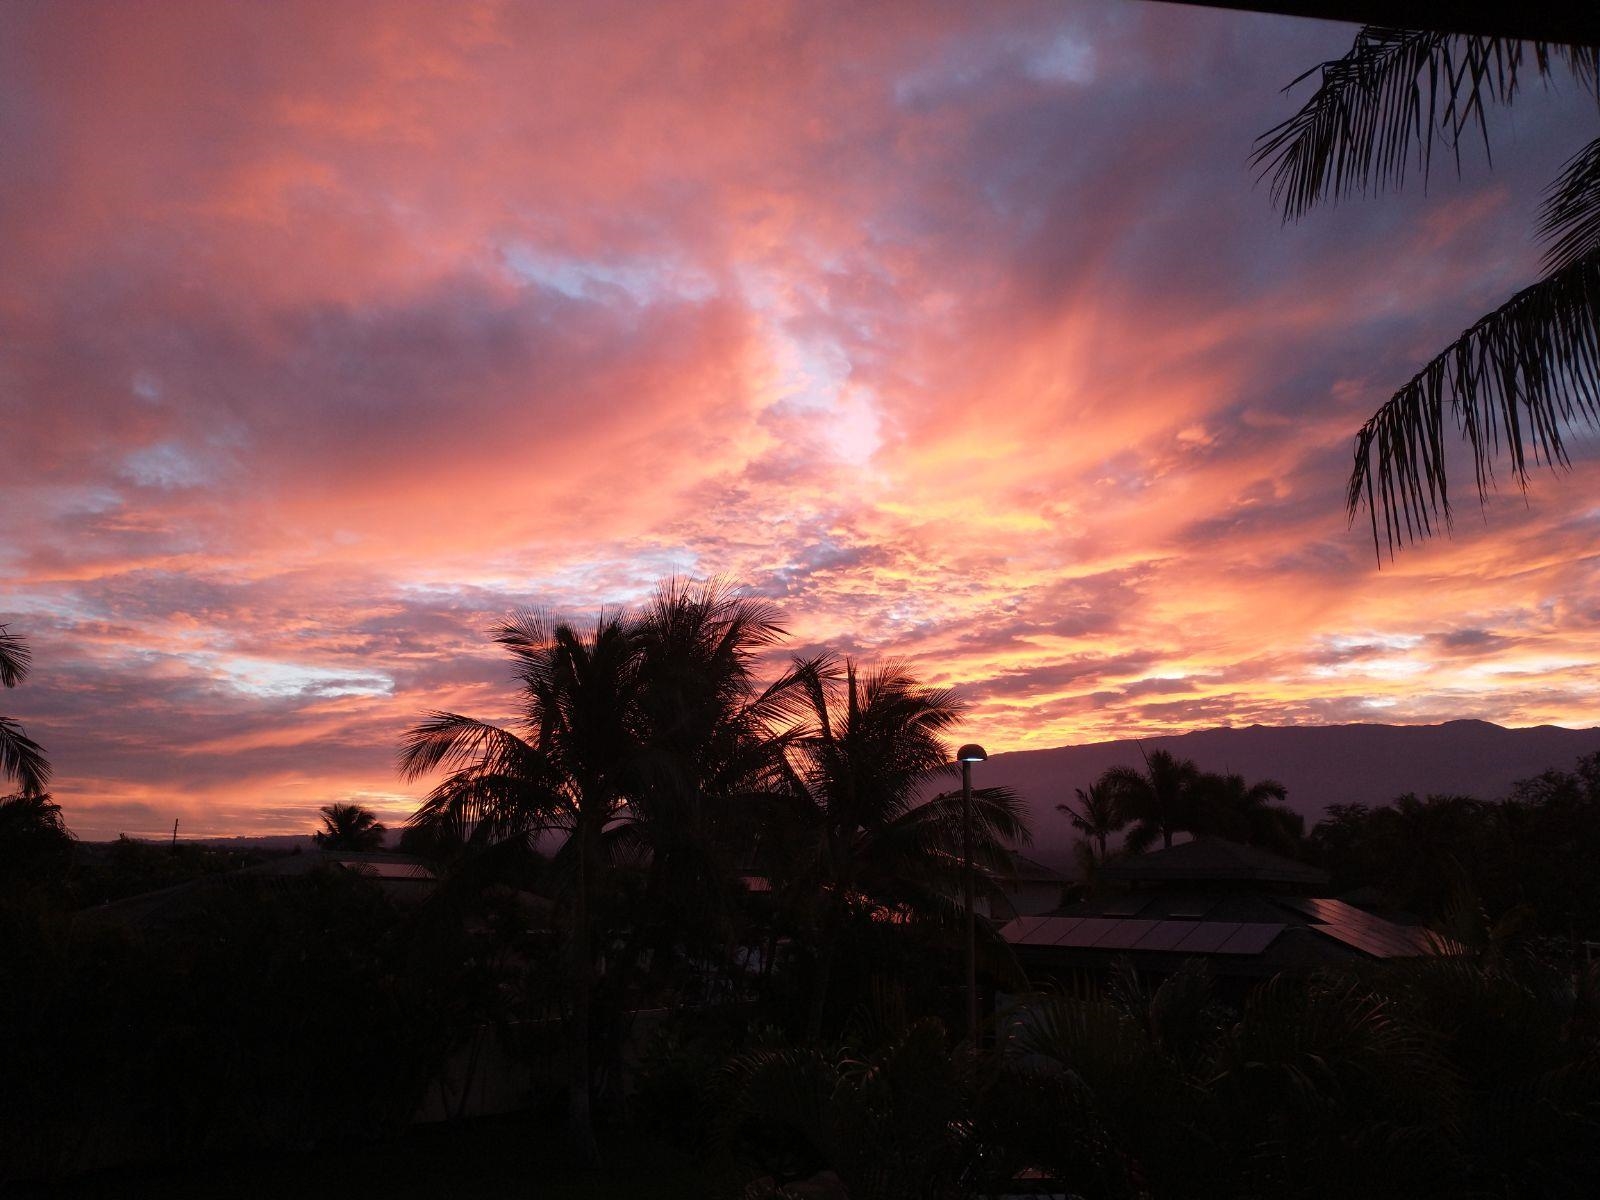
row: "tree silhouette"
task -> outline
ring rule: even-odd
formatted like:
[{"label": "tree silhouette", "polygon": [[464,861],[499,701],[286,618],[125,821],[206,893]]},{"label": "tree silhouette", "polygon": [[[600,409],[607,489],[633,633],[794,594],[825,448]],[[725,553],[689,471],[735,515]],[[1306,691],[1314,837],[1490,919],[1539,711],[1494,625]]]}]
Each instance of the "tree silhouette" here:
[{"label": "tree silhouette", "polygon": [[769,601],[741,595],[721,580],[698,583],[669,578],[635,617],[641,648],[641,767],[625,815],[647,863],[644,891],[623,919],[631,930],[630,955],[649,963],[659,985],[705,990],[742,973],[736,951],[750,936],[746,888],[739,872],[749,866],[774,796],[782,788],[784,753],[799,700],[792,671],[761,689],[754,678],[760,655],[786,635],[776,609]]},{"label": "tree silhouette", "polygon": [[455,714],[435,713],[406,734],[400,761],[402,775],[414,779],[443,766],[450,772],[412,817],[411,828],[446,833],[453,841],[479,847],[552,835],[562,840],[551,867],[560,882],[569,937],[567,999],[573,1015],[572,1105],[580,1139],[592,1153],[589,1035],[595,992],[595,899],[602,876],[616,863],[643,864],[647,875],[643,900],[629,916],[633,950],[654,949],[653,962],[669,960],[673,949],[690,945],[700,952],[730,939],[728,893],[740,887],[730,864],[749,827],[743,801],[772,790],[780,779],[785,738],[772,731],[794,707],[785,699],[792,677],[759,692],[752,678],[757,654],[783,635],[771,605],[740,596],[724,584],[667,580],[640,613],[602,614],[589,632],[524,611],[501,625],[493,635],[515,660],[523,710],[513,729]]},{"label": "tree silhouette", "polygon": [[643,744],[638,696],[641,673],[641,643],[634,625],[618,615],[602,614],[588,633],[530,611],[520,611],[496,628],[492,638],[511,654],[522,693],[518,732],[455,713],[437,711],[405,734],[400,757],[401,776],[414,780],[442,766],[451,772],[426,798],[412,819],[413,825],[441,827],[483,845],[517,838],[531,845],[544,833],[556,832],[565,838],[554,864],[563,879],[569,936],[567,945],[568,1003],[571,1012],[569,1092],[571,1117],[579,1155],[597,1162],[591,1111],[590,1025],[595,975],[591,906],[593,890],[607,854],[622,838],[612,827],[638,782]]},{"label": "tree silhouette", "polygon": [[[922,686],[901,664],[891,662],[863,673],[852,660],[824,656],[797,664],[798,687],[805,700],[808,728],[789,743],[789,825],[781,842],[788,895],[808,909],[821,947],[808,1024],[813,1038],[820,1032],[840,930],[862,908],[896,908],[928,916],[955,916],[961,876],[962,802],[959,791],[922,799],[929,784],[957,773],[943,736],[960,721],[965,707],[951,692]],[[1028,838],[1020,800],[1007,788],[980,788],[973,791],[974,857],[980,870],[1003,873],[1011,864],[1005,846]]]},{"label": "tree silhouette", "polygon": [[316,844],[326,850],[364,852],[382,850],[386,830],[371,810],[358,804],[332,803],[320,808],[324,828],[312,835]]},{"label": "tree silhouette", "polygon": [[1240,773],[1204,774],[1196,785],[1197,799],[1191,832],[1210,834],[1292,855],[1297,852],[1304,834],[1304,819],[1282,804],[1288,794],[1285,785],[1272,778],[1249,784]]},{"label": "tree silhouette", "polygon": [[0,798],[0,893],[8,883],[29,887],[58,878],[64,874],[72,853],[73,838],[65,823],[60,809],[46,793],[24,793]]},{"label": "tree silhouette", "polygon": [[[1546,194],[1539,231],[1547,246],[1543,276],[1467,329],[1401,387],[1358,432],[1347,498],[1350,518],[1367,506],[1377,549],[1431,535],[1438,520],[1448,527],[1452,515],[1446,475],[1447,408],[1471,452],[1480,503],[1493,485],[1495,464],[1503,460],[1519,487],[1527,488],[1530,462],[1554,467],[1568,463],[1564,426],[1600,426],[1600,138],[1579,149]],[[1547,81],[1563,70],[1600,101],[1600,47],[1527,43],[1501,38],[1369,26],[1360,30],[1350,52],[1299,77],[1320,76],[1318,89],[1295,115],[1261,136],[1254,155],[1287,219],[1298,219],[1317,204],[1401,185],[1411,169],[1427,174],[1436,138],[1453,151],[1459,169],[1461,138],[1476,132],[1488,150],[1488,108],[1511,104],[1529,74]]]},{"label": "tree silhouette", "polygon": [[1202,775],[1192,760],[1179,760],[1167,749],[1159,749],[1145,756],[1146,768],[1144,772],[1125,766],[1112,767],[1103,773],[1096,785],[1114,798],[1120,819],[1134,824],[1124,840],[1129,852],[1143,853],[1159,835],[1164,848],[1170,848],[1174,831],[1193,829]]},{"label": "tree silhouette", "polygon": [[[51,774],[51,766],[42,748],[27,736],[20,725],[10,718],[0,716],[0,778],[9,778],[18,784],[23,795],[38,796],[44,793]],[[20,636],[10,633],[5,625],[0,625],[0,684],[8,688],[15,687],[27,677],[31,667],[31,651]]]},{"label": "tree silhouette", "polygon": [[1108,859],[1108,838],[1127,826],[1128,819],[1118,802],[1115,788],[1105,783],[1103,779],[1091,785],[1089,789],[1075,788],[1077,808],[1066,802],[1056,805],[1058,810],[1067,816],[1073,828],[1092,841],[1094,848],[1093,862],[1100,865]]}]

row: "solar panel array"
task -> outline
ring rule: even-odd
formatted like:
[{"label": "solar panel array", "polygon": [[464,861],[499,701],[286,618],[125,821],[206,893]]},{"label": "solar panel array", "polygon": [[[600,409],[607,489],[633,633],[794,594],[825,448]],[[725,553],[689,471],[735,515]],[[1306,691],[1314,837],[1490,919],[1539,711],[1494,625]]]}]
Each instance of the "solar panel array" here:
[{"label": "solar panel array", "polygon": [[1015,919],[1002,929],[1002,936],[1013,945],[1121,951],[1145,951],[1182,954],[1260,954],[1287,926],[1282,923],[1213,922],[1079,917],[1032,916]]},{"label": "solar panel array", "polygon": [[1376,958],[1416,957],[1433,954],[1456,952],[1454,944],[1425,929],[1395,924],[1338,900],[1294,897],[1283,898],[1282,902],[1299,910],[1312,919],[1311,929]]}]

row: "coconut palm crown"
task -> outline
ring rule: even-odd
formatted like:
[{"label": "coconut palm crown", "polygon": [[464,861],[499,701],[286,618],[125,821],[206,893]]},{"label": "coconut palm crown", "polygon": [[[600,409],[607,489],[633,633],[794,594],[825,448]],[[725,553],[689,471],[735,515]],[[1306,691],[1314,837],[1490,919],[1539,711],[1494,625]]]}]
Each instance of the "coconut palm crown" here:
[{"label": "coconut palm crown", "polygon": [[358,804],[332,803],[319,809],[324,827],[312,836],[316,844],[326,850],[363,852],[381,850],[384,844],[385,827],[371,810]]},{"label": "coconut palm crown", "polygon": [[1203,776],[1192,760],[1179,759],[1166,749],[1158,749],[1145,756],[1146,767],[1143,772],[1131,767],[1119,766],[1106,769],[1096,785],[1113,797],[1121,821],[1133,824],[1125,839],[1125,848],[1132,853],[1143,853],[1159,836],[1164,848],[1170,848],[1174,832],[1194,828]]},{"label": "coconut palm crown", "polygon": [[1067,816],[1072,827],[1086,839],[1079,844],[1091,848],[1091,861],[1097,864],[1105,862],[1109,858],[1108,841],[1111,836],[1126,827],[1128,819],[1117,802],[1116,790],[1102,780],[1093,784],[1087,789],[1075,788],[1077,803],[1075,807],[1069,802],[1058,803],[1057,810]]},{"label": "coconut palm crown", "polygon": [[[788,746],[789,793],[781,846],[767,867],[808,913],[823,948],[812,1002],[811,1031],[819,1032],[838,928],[863,908],[940,918],[954,918],[962,868],[962,799],[959,790],[926,795],[939,780],[959,774],[944,736],[961,721],[966,707],[951,691],[923,686],[897,661],[862,671],[852,659],[825,655],[796,664],[795,672],[808,726]],[[1028,840],[1021,800],[1008,788],[980,788],[973,791],[974,860],[986,880],[1011,869],[1007,847]]]}]

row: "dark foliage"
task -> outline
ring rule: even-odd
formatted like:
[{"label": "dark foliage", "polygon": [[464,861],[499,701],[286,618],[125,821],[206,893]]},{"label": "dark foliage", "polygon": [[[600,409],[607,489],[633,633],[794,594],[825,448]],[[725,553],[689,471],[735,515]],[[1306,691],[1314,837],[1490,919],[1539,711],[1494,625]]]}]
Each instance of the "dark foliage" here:
[{"label": "dark foliage", "polygon": [[63,819],[60,807],[46,794],[17,794],[0,799],[0,894],[25,890],[61,888],[73,856],[74,840]]},{"label": "dark foliage", "polygon": [[410,1120],[423,1089],[462,1030],[484,1015],[460,1011],[463,1000],[475,993],[460,954],[428,957],[408,923],[392,910],[375,884],[353,873],[331,869],[292,879],[234,875],[205,885],[157,928],[92,914],[75,916],[29,895],[0,906],[0,1059],[6,1068],[0,1092],[0,1182],[117,1162],[173,1162],[244,1150],[287,1149],[373,1137]]},{"label": "dark foliage", "polygon": [[1518,784],[1504,801],[1487,802],[1461,796],[1402,796],[1392,805],[1374,808],[1361,805],[1335,805],[1309,835],[1312,858],[1332,873],[1336,892],[1369,891],[1374,902],[1450,926],[1453,934],[1480,941],[1499,923],[1508,922],[1569,942],[1600,939],[1600,878],[1592,865],[1600,859],[1600,756],[1583,757],[1573,771],[1552,771]]}]

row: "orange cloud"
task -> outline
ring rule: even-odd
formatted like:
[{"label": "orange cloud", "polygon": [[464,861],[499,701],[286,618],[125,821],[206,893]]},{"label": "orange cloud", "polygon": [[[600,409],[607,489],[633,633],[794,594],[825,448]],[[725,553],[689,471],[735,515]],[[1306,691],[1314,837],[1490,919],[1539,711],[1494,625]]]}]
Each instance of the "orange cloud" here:
[{"label": "orange cloud", "polygon": [[503,715],[511,696],[482,630],[515,603],[588,610],[638,597],[664,573],[728,574],[782,601],[795,643],[901,657],[974,701],[972,726],[994,750],[1221,723],[1479,717],[1515,723],[1591,721],[1599,682],[1592,454],[1567,478],[1460,518],[1458,539],[1413,549],[1382,570],[1340,509],[1350,433],[1416,363],[1535,269],[1522,203],[1571,149],[1573,103],[1537,102],[1496,173],[1282,227],[1243,166],[1251,135],[1282,117],[1281,82],[1342,48],[1347,29],[1243,14],[1139,5],[674,5],[304,4],[249,10],[200,4],[15,6],[0,13],[0,231],[11,251],[0,287],[0,403],[8,444],[0,617],[34,641],[39,671],[7,704],[51,750],[72,824],[86,834],[303,830],[327,800],[358,799],[398,820],[416,796],[391,771],[396,735],[427,706]]}]

